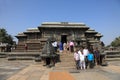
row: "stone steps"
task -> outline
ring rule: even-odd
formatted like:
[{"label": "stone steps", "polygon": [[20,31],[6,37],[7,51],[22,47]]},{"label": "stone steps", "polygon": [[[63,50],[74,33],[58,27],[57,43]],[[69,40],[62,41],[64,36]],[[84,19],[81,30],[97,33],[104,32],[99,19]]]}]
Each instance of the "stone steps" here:
[{"label": "stone steps", "polygon": [[16,49],[11,51],[14,52],[27,52],[25,50],[21,49],[22,50],[18,49],[20,50]]},{"label": "stone steps", "polygon": [[104,60],[109,61],[115,61],[120,60],[120,51],[116,51],[112,50],[114,51],[105,51],[106,55],[106,59]]},{"label": "stone steps", "polygon": [[62,53],[64,54],[60,54],[60,58],[61,62],[56,63],[55,68],[53,69],[58,70],[67,70],[75,68],[75,63],[73,58],[73,54],[66,54]]},{"label": "stone steps", "polygon": [[114,55],[106,55],[107,58],[120,58],[120,54],[116,54]]},{"label": "stone steps", "polygon": [[25,48],[23,44],[18,44],[15,49],[12,50],[12,52],[24,52],[25,50]]},{"label": "stone steps", "polygon": [[4,52],[0,52],[0,58],[6,58],[7,56],[8,55]]},{"label": "stone steps", "polygon": [[28,44],[28,50],[40,50],[38,49],[42,48],[40,44],[41,43],[32,43]]},{"label": "stone steps", "polygon": [[[37,43],[33,42],[34,43],[27,43],[28,49],[27,47],[27,52],[40,52],[43,48],[44,44]],[[12,52],[25,52],[26,50],[25,49],[25,45],[23,44],[19,44],[17,45],[15,50],[12,50]]]},{"label": "stone steps", "polygon": [[[41,51],[43,48],[46,42],[46,38],[42,38],[39,40],[28,40],[27,44],[28,50],[27,48],[27,52],[41,52]],[[16,49],[14,50],[11,51],[13,52],[25,52],[26,51],[25,48],[25,43],[19,43],[16,47]]]},{"label": "stone steps", "polygon": [[107,58],[104,60],[109,61],[120,61],[120,58]]}]

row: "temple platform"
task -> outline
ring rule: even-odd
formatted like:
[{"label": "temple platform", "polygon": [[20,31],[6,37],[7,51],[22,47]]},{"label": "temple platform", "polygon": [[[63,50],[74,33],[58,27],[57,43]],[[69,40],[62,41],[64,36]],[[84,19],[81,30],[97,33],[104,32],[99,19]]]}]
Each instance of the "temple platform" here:
[{"label": "temple platform", "polygon": [[[55,67],[48,68],[44,66],[43,66],[42,62],[36,62],[33,60],[14,60],[10,61],[6,59],[8,58],[0,58],[0,80],[52,80],[61,80],[61,77],[57,75],[59,75],[59,74],[63,75],[62,78],[62,80],[93,80],[119,80],[120,78],[120,61],[108,61],[108,66],[100,66],[98,65],[93,68],[94,69],[89,69],[89,68],[85,70],[77,70],[74,65],[75,64],[73,58],[73,54],[71,53],[66,54],[62,53],[60,53],[61,58],[61,62],[55,64]],[[67,56],[69,56],[69,58],[64,58]],[[53,74],[56,73],[58,74]],[[69,63],[68,61],[69,59]]]},{"label": "temple platform", "polygon": [[105,51],[106,57],[106,59],[104,60],[109,61],[115,61],[120,60],[120,51],[116,50],[108,50],[110,51]]},{"label": "temple platform", "polygon": [[[5,80],[62,80],[60,79],[65,80],[81,80],[79,79],[84,80],[102,80],[100,79],[105,80],[119,80],[120,70],[120,65],[118,66],[110,64],[109,66],[105,67],[97,66],[93,69],[82,70],[78,70],[81,72],[77,73],[72,73],[68,71],[70,70],[66,71],[60,71],[60,70],[56,72],[56,71],[53,70],[53,68],[48,68],[41,66],[43,65],[37,64],[32,64],[13,75],[11,76],[7,79]],[[62,77],[60,76],[61,74],[62,76]],[[58,74],[53,74],[56,73]]]}]

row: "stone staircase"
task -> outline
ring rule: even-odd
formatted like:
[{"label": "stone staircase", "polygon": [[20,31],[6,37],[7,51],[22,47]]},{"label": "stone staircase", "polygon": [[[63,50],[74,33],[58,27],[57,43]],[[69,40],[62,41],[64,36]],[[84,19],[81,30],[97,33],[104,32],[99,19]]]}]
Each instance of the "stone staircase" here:
[{"label": "stone staircase", "polygon": [[7,56],[7,52],[0,52],[0,58],[6,58]]},{"label": "stone staircase", "polygon": [[42,47],[40,43],[30,43],[29,45],[28,43],[28,48],[27,52],[40,52],[43,47],[43,45]]},{"label": "stone staircase", "polygon": [[25,49],[25,48],[24,44],[19,44],[15,47],[17,48],[11,51],[14,52],[37,52],[41,52],[42,49],[44,45],[43,45],[39,43],[31,43],[27,45],[29,46],[28,47],[27,51]]},{"label": "stone staircase", "polygon": [[[29,40],[26,42],[22,43],[18,43],[16,47],[17,48],[11,51],[13,52],[37,52],[41,52],[41,51],[43,48],[45,44],[47,39],[46,38],[42,38],[38,40]],[[26,43],[28,47],[27,51],[25,49],[25,45]]]},{"label": "stone staircase", "polygon": [[11,51],[13,52],[24,52],[25,50],[24,44],[18,44],[16,47],[17,48]]},{"label": "stone staircase", "polygon": [[106,57],[106,59],[104,60],[109,61],[113,61],[120,60],[120,51],[105,51]]},{"label": "stone staircase", "polygon": [[60,62],[56,63],[55,68],[54,66],[54,70],[70,70],[75,68],[75,62],[73,57],[73,53],[61,53],[60,56]]}]

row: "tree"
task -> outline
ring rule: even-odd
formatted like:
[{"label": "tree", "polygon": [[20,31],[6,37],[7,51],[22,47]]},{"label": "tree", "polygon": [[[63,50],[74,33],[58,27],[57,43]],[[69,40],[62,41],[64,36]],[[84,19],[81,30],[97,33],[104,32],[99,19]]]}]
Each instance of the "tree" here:
[{"label": "tree", "polygon": [[0,42],[5,43],[7,43],[11,45],[13,44],[13,37],[7,33],[7,32],[4,28],[0,28]]},{"label": "tree", "polygon": [[116,39],[111,42],[111,46],[116,47],[120,46],[120,35],[119,37],[115,38]]}]

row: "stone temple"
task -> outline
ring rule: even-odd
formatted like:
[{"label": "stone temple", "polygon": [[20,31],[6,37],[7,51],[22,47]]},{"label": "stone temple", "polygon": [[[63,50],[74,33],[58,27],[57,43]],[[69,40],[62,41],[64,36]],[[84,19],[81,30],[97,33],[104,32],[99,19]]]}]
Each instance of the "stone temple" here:
[{"label": "stone temple", "polygon": [[18,40],[18,44],[16,45],[16,49],[13,51],[20,52],[25,51],[25,43],[27,46],[27,51],[30,52],[34,51],[39,52],[43,49],[43,47],[45,44],[46,40],[50,37],[56,38],[54,39],[58,42],[62,41],[61,42],[63,43],[69,41],[74,41],[76,47],[79,46],[96,46],[100,48],[101,47],[101,43],[102,41],[100,40],[103,35],[102,35],[98,32],[97,32],[86,25],[87,24],[82,23],[78,23],[64,22],[43,22],[41,25],[36,28],[30,28],[25,31],[21,33],[19,33],[15,36]]}]

